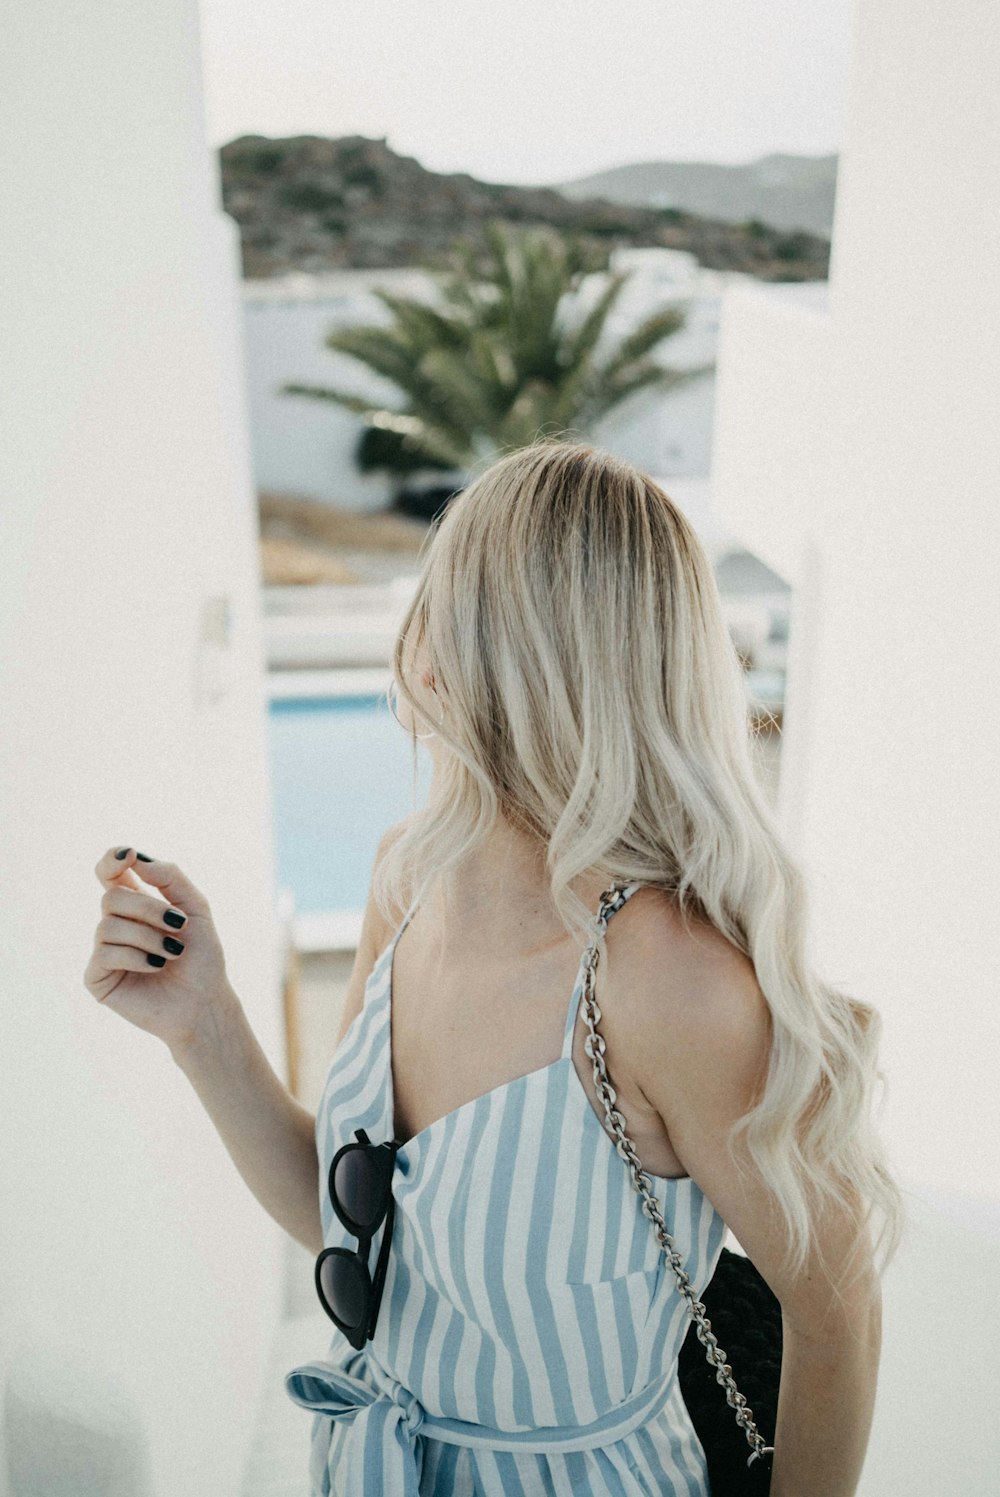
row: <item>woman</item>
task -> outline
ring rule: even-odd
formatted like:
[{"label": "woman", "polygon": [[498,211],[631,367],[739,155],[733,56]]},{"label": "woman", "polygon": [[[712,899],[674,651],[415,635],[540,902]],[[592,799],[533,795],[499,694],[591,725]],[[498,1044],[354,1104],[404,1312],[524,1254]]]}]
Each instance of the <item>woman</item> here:
[{"label": "woman", "polygon": [[[382,837],[335,1052],[316,1118],[295,1102],[267,1064],[230,985],[206,900],[175,865],[144,860],[139,871],[172,905],[140,891],[131,848],[98,863],[105,908],[87,978],[92,993],[169,1044],[260,1202],[298,1240],[346,1275],[372,1275],[352,1338],[336,1323],[328,1356],[287,1373],[289,1396],[312,1411],[312,1494],[478,1494],[707,1495],[704,1455],[682,1402],[675,1366],[689,1316],[622,1158],[605,1129],[582,1017],[586,945],[599,939],[599,1021],[617,1104],[697,1294],[709,1283],[728,1224],[782,1303],[783,1366],[771,1490],[774,1497],[851,1497],[867,1446],[880,1346],[879,1273],[899,1240],[900,1200],[871,1123],[879,1031],[876,1010],[819,980],[806,960],[806,888],[754,781],[742,677],[708,562],[690,525],[658,486],[631,466],[583,443],[547,439],[502,457],[453,500],[432,528],[418,587],[396,640],[393,685],[409,731],[431,751],[434,773],[426,804]],[[330,1197],[333,1157],[350,1143],[386,1164],[388,1215],[372,1238],[351,1231]],[[161,940],[174,912],[185,916],[183,952]]]}]

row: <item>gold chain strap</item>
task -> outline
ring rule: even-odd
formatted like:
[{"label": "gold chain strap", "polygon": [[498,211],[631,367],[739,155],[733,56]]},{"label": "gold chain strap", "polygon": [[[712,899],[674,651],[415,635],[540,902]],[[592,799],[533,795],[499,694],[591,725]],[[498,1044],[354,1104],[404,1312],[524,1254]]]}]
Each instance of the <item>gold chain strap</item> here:
[{"label": "gold chain strap", "polygon": [[584,1044],[585,1052],[592,1062],[594,1081],[605,1110],[608,1132],[614,1136],[617,1150],[629,1167],[634,1188],[643,1198],[642,1210],[651,1220],[662,1249],[674,1271],[680,1291],[685,1298],[699,1339],[706,1349],[707,1360],[715,1369],[716,1380],[724,1387],[727,1400],[752,1449],[747,1466],[773,1451],[758,1431],[745,1397],[738,1389],[724,1351],[719,1347],[704,1305],[694,1294],[681,1257],[666,1227],[656,1199],[650,1189],[650,1182],[624,1129],[625,1117],[614,1107],[618,1095],[610,1081],[605,1062],[605,1043],[596,1026],[602,1015],[593,990],[600,955],[599,942],[607,927],[608,918],[624,886],[613,885],[601,897],[599,912],[592,924],[596,937],[587,949],[583,995],[586,1022],[590,1032]]}]

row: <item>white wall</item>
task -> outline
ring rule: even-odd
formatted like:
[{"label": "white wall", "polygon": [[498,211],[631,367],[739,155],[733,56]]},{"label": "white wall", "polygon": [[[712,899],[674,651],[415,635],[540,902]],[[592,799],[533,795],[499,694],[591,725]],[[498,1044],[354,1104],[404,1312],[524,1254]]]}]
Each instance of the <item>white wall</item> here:
[{"label": "white wall", "polygon": [[372,272],[344,271],[316,281],[308,277],[282,278],[281,282],[251,282],[243,286],[243,307],[246,379],[250,412],[254,476],[258,490],[321,500],[347,510],[378,511],[389,503],[393,489],[385,473],[361,474],[353,456],[363,428],[360,417],[336,403],[280,393],[286,382],[322,385],[382,398],[392,405],[398,403],[398,391],[354,360],[325,348],[324,339],[332,328],[360,322],[382,323],[391,320],[385,307],[368,290],[376,284],[397,294],[419,294],[426,278],[409,272]]},{"label": "white wall", "polygon": [[[973,1348],[997,1341],[1000,1317],[984,1286],[1000,1273],[1000,1088],[998,794],[996,648],[998,625],[1000,430],[995,406],[1000,382],[1000,223],[995,186],[1000,160],[1000,30],[989,7],[860,0],[856,8],[848,135],[841,155],[828,311],[775,290],[735,287],[724,300],[713,474],[719,517],[798,586],[791,643],[781,790],[785,821],[814,878],[816,960],[831,980],[878,1003],[885,1021],[884,1064],[889,1084],[883,1129],[906,1186],[933,1205],[933,1228],[921,1220],[888,1284],[887,1356],[864,1494],[914,1490],[969,1494],[995,1491],[1000,1454],[988,1377]],[[980,1274],[969,1279],[970,1243],[980,1254]],[[961,1413],[958,1455],[948,1426]]]},{"label": "white wall", "polygon": [[[82,984],[101,904],[93,865],[108,845],[128,843],[181,864],[212,900],[232,979],[273,1062],[281,1068],[253,497],[242,386],[236,228],[223,214],[203,127],[197,18],[193,0],[70,6],[42,0],[6,11],[2,66],[2,345],[7,368],[0,386],[0,655],[4,725],[0,756],[0,873],[4,928],[0,946],[0,1199],[0,1491],[9,1494],[7,1455],[32,1464],[30,1496],[236,1497],[272,1328],[281,1309],[281,1233],[244,1186],[190,1086],[162,1044],[97,1004]],[[206,599],[229,598],[233,623],[228,692],[207,696],[197,641]],[[32,1457],[21,1437],[31,1423],[39,1440]],[[116,1429],[135,1442],[116,1454]],[[106,1429],[73,1432],[96,1418]]]}]

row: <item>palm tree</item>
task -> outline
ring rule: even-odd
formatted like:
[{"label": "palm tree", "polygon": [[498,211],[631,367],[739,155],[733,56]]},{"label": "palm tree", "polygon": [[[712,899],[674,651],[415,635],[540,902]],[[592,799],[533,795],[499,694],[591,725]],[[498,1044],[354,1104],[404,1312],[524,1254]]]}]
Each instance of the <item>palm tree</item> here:
[{"label": "palm tree", "polygon": [[591,309],[581,312],[578,286],[587,270],[607,268],[607,252],[598,266],[588,245],[544,229],[510,234],[498,220],[486,226],[486,264],[482,267],[469,240],[458,241],[438,278],[440,306],[377,288],[374,293],[394,316],[391,325],[336,327],[325,339],[326,348],[353,357],[398,387],[405,401],[401,409],[389,409],[377,399],[321,386],[286,384],[283,392],[334,402],[363,416],[366,426],[358,451],[359,467],[402,474],[420,468],[460,470],[530,442],[550,429],[587,428],[644,387],[672,388],[714,368],[711,364],[679,371],[658,365],[650,356],[658,344],[686,325],[686,309],[672,304],[655,311],[598,361],[595,352],[607,319],[630,273],[612,272]]}]

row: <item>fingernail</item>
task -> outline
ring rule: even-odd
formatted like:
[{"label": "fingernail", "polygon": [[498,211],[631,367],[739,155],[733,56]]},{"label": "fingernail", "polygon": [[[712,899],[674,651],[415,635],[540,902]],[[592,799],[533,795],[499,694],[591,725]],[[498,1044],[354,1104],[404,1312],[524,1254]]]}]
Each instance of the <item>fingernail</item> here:
[{"label": "fingernail", "polygon": [[155,860],[142,853],[137,851],[136,855],[139,860],[146,862],[151,862]]},{"label": "fingernail", "polygon": [[172,954],[177,955],[184,951],[184,944],[171,937],[166,937],[163,941],[163,945],[166,950]]},{"label": "fingernail", "polygon": [[117,860],[123,860],[127,855],[130,850],[128,846],[114,853]]},{"label": "fingernail", "polygon": [[166,962],[166,958],[157,954],[147,953],[147,962],[156,967],[160,967],[164,966]]},{"label": "fingernail", "polygon": [[172,909],[165,912],[163,918],[166,923],[175,928],[180,928],[185,922],[187,917],[181,913]]}]

